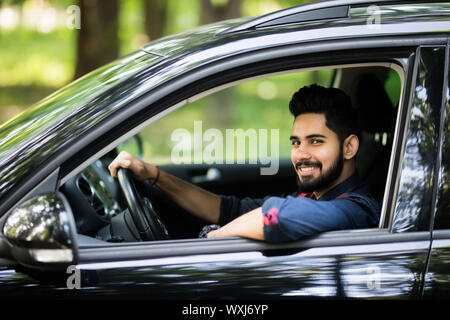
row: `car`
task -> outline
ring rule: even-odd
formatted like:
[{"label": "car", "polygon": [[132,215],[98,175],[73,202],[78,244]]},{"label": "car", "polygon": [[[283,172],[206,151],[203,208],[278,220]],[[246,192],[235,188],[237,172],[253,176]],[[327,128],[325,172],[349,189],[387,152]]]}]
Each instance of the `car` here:
[{"label": "car", "polygon": [[[228,20],[164,37],[67,85],[0,127],[0,296],[9,299],[37,298],[60,299],[255,299],[350,298],[429,299],[450,297],[450,187],[449,178],[450,150],[449,56],[450,3],[417,1],[332,0],[294,7],[261,16]],[[290,160],[289,136],[293,120],[288,111],[289,97],[301,86],[315,83],[340,88],[349,94],[358,112],[363,134],[357,162],[358,172],[382,207],[380,225],[376,228],[331,231],[289,242],[270,243],[237,237],[206,239],[197,236],[207,222],[191,217],[149,182],[135,182],[129,172],[122,170],[117,180],[110,177],[108,165],[122,149],[153,162],[167,172],[217,194],[257,197],[295,192],[297,179]],[[207,312],[188,305],[185,313]]]}]

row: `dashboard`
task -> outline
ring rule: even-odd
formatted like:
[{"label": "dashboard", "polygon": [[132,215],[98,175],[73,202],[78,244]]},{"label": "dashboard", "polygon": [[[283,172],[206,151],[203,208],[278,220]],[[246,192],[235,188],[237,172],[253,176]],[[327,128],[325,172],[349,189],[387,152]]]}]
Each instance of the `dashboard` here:
[{"label": "dashboard", "polygon": [[123,201],[119,185],[116,179],[112,178],[106,166],[110,163],[111,159],[98,159],[89,166],[66,182],[61,189],[67,198],[72,208],[78,233],[91,236],[97,236],[98,231],[102,228],[109,225],[114,217],[124,212],[127,207]]}]

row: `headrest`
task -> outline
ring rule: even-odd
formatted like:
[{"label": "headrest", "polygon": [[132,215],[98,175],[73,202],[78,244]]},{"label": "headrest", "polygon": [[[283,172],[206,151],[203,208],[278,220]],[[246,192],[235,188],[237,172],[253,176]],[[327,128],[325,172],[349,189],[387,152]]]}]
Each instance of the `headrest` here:
[{"label": "headrest", "polygon": [[354,102],[359,111],[360,125],[363,130],[371,133],[382,132],[390,132],[391,130],[392,117],[393,113],[393,105],[381,82],[375,74],[371,73],[367,73],[360,76],[356,85],[355,100]]}]

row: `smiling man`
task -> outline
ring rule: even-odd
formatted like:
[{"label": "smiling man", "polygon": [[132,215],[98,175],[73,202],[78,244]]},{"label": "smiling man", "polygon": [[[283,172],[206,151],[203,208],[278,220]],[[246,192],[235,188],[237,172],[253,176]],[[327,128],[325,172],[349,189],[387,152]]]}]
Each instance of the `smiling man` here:
[{"label": "smiling man", "polygon": [[359,145],[359,131],[356,111],[352,107],[350,98],[341,90],[313,85],[301,89],[294,94],[289,106],[294,118],[291,140],[292,145],[291,160],[297,173],[300,192],[285,198],[275,197],[268,197],[261,200],[261,206],[244,214],[241,213],[258,204],[257,200],[248,199],[239,200],[233,197],[223,197],[221,205],[221,219],[219,223],[230,222],[220,229],[210,232],[207,237],[218,237],[234,235],[275,242],[295,240],[325,231],[374,227],[378,225],[380,213],[380,206],[365,189],[355,169],[355,160]]},{"label": "smiling man", "polygon": [[118,166],[131,169],[139,180],[150,179],[180,205],[190,212],[212,223],[223,225],[220,229],[204,232],[208,238],[239,236],[271,242],[291,241],[322,232],[336,230],[376,227],[379,221],[380,206],[365,189],[355,169],[355,160],[359,145],[359,132],[356,112],[352,107],[350,99],[344,92],[338,89],[313,85],[304,87],[294,94],[289,107],[294,119],[292,134],[290,138],[292,145],[291,159],[298,176],[299,192],[284,198],[270,196],[262,199],[238,198],[231,196],[219,196],[194,186],[158,169],[157,167],[143,162],[127,153],[123,152],[110,164],[111,175],[115,178]]}]

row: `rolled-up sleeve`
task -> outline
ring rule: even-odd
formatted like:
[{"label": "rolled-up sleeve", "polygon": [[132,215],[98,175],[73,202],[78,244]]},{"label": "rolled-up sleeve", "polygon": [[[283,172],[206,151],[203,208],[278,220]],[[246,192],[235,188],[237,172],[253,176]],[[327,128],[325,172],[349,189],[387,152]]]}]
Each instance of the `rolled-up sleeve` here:
[{"label": "rolled-up sleeve", "polygon": [[241,215],[259,207],[261,207],[265,200],[270,197],[256,199],[248,197],[241,199],[234,196],[221,196],[220,211],[220,215],[218,224],[222,226],[233,220]]},{"label": "rolled-up sleeve", "polygon": [[345,198],[328,201],[318,201],[307,198],[295,198],[290,196],[286,198],[271,197],[266,200],[262,206],[264,229],[264,239],[269,242],[281,242],[298,240],[304,237],[327,231],[371,227],[375,226],[377,222],[376,211],[380,208],[377,208],[370,203],[365,203],[365,201],[357,198]]}]

